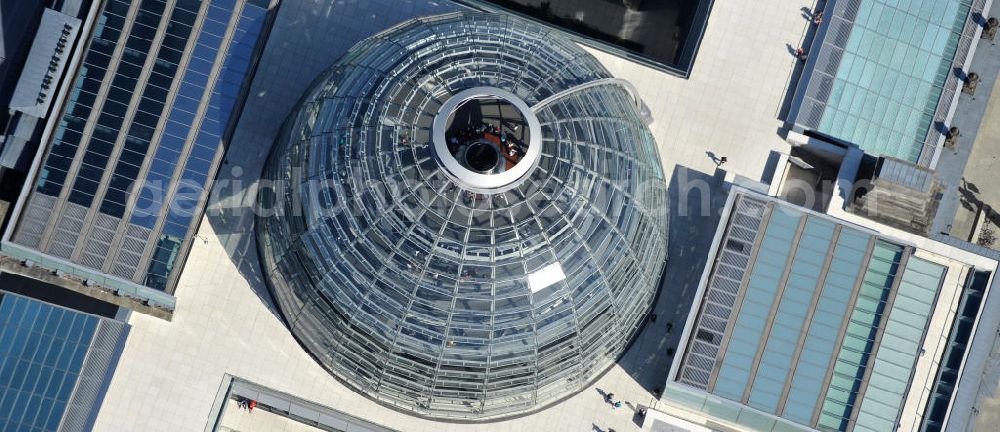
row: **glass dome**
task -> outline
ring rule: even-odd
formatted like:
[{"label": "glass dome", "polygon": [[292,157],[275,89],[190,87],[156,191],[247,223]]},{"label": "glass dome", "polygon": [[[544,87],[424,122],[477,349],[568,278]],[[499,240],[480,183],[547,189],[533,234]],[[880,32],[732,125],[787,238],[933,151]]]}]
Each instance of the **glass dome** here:
[{"label": "glass dome", "polygon": [[588,53],[547,27],[503,15],[459,13],[410,20],[359,43],[317,80],[279,134],[262,175],[256,229],[262,264],[272,292],[292,332],[323,366],[361,393],[409,413],[436,418],[486,420],[536,410],[586,386],[617,360],[649,311],[665,263],[667,232],[665,180],[655,145],[631,86],[614,78]]}]

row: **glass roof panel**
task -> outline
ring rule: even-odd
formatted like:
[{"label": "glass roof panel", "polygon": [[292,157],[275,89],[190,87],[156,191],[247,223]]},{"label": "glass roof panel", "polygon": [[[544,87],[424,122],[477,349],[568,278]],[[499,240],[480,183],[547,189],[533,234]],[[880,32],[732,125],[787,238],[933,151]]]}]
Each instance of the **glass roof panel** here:
[{"label": "glass roof panel", "polygon": [[[263,265],[276,298],[293,331],[326,367],[356,389],[398,408],[436,417],[487,418],[517,413],[552,401],[587,384],[616,360],[650,306],[666,259],[666,185],[654,141],[628,90],[615,83],[576,87],[612,77],[590,54],[540,25],[505,16],[485,14],[452,14],[415,19],[361,42],[315,82],[275,144],[262,180],[280,189],[261,192],[261,204],[274,205],[275,214],[258,216],[256,227]],[[510,189],[474,188],[446,168],[443,157],[486,177],[527,170]],[[438,118],[446,127],[445,153],[434,145]],[[463,92],[484,87],[496,93],[469,103]],[[565,90],[555,101],[538,109],[531,106]],[[525,134],[533,118],[538,131]]]}]

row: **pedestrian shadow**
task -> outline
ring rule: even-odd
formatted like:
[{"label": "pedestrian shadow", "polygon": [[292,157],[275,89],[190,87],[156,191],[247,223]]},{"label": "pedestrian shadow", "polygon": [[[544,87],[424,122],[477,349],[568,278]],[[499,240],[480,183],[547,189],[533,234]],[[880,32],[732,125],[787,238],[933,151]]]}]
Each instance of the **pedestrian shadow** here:
[{"label": "pedestrian shadow", "polygon": [[786,49],[788,53],[794,57],[797,57],[797,48],[790,44],[791,43],[786,43]]},{"label": "pedestrian shadow", "polygon": [[596,391],[601,395],[602,399],[606,401],[608,398],[608,394],[610,394],[606,392],[600,388],[596,388]]},{"label": "pedestrian shadow", "polygon": [[630,402],[625,402],[626,406],[633,411],[632,421],[637,427],[642,427],[644,420],[645,415],[645,411],[640,409],[639,405],[634,405]]}]

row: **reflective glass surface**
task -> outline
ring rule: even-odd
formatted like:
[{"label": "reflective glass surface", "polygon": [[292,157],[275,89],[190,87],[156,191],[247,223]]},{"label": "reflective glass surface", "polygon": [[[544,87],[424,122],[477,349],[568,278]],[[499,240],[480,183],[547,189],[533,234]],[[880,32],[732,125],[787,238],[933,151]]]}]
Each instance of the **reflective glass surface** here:
[{"label": "reflective glass surface", "polygon": [[947,269],[943,266],[912,256],[907,262],[882,335],[864,396],[854,426],[855,431],[875,432],[893,429],[897,425],[909,385],[909,381],[915,370],[916,361],[923,346],[923,336],[941,284]]},{"label": "reflective glass surface", "polygon": [[823,273],[823,268],[834,231],[834,224],[830,221],[815,219],[809,219],[803,228],[797,249],[788,274],[786,283],[774,312],[773,322],[770,333],[760,357],[760,362],[749,396],[748,405],[766,412],[776,412],[790,370],[791,370],[801,331],[807,323],[806,315],[809,310],[819,279]]},{"label": "reflective glass surface", "polygon": [[[154,228],[164,205],[163,199],[168,199],[168,212],[162,224],[162,233],[158,238],[154,252],[145,273],[144,284],[153,288],[164,289],[172,272],[183,241],[205,194],[206,183],[213,172],[212,166],[222,149],[222,140],[251,65],[251,59],[268,13],[268,8],[248,3],[238,10],[239,14],[232,40],[225,46],[222,41],[236,2],[228,0],[216,0],[211,2],[174,104],[164,128],[164,133],[131,218],[132,223],[149,228]],[[225,54],[221,59],[221,67],[213,83],[209,83],[209,76],[221,50]],[[170,198],[166,192],[173,182],[179,185]],[[182,160],[180,156],[187,145],[190,149],[188,157]],[[205,107],[200,118],[196,114],[203,103]]]},{"label": "reflective glass surface", "polygon": [[165,97],[171,86],[178,71],[178,63],[182,56],[196,18],[198,3],[186,6],[195,8],[191,10],[184,9],[185,4],[179,4],[172,10],[163,41],[137,109],[134,120],[130,127],[102,204],[100,208],[101,212],[120,218],[124,214],[129,195],[132,190],[148,151],[156,128],[164,109]]},{"label": "reflective glass surface", "polygon": [[88,208],[92,203],[114,150],[120,132],[123,128],[126,113],[151,47],[151,43],[165,8],[165,3],[161,0],[142,0],[125,45],[121,60],[111,81],[111,86],[82,159],[81,165],[68,198],[69,201]]},{"label": "reflective glass surface", "polygon": [[356,45],[310,89],[276,142],[263,174],[257,230],[262,259],[273,293],[294,334],[325,367],[363,393],[401,409],[435,417],[490,418],[531,410],[584,387],[616,360],[648,311],[664,265],[667,229],[665,181],[655,144],[628,91],[615,82],[576,89],[533,111],[541,124],[541,157],[524,182],[504,192],[486,194],[467,191],[445,174],[434,154],[430,130],[439,106],[454,94],[475,87],[492,87],[512,92],[530,107],[561,91],[611,76],[593,57],[549,29],[511,17],[485,14],[451,14],[408,21]]},{"label": "reflective glass surface", "polygon": [[57,268],[69,272],[85,272],[85,279],[96,280],[110,276],[111,283],[146,292],[146,296],[163,299],[152,290],[170,291],[189,241],[189,233],[207,196],[207,184],[215,174],[224,146],[225,135],[253,66],[253,57],[262,40],[271,2],[238,0],[111,0],[104,2],[75,85],[38,176],[35,192],[29,197],[13,238],[18,244],[67,261]]},{"label": "reflective glass surface", "polygon": [[740,307],[715,386],[714,393],[730,399],[742,400],[747,386],[751,381],[755,357],[761,340],[765,338],[769,316],[778,291],[782,284],[782,280],[789,257],[795,252],[793,245],[799,226],[802,222],[800,214],[776,211],[770,217],[747,288],[747,293]]},{"label": "reflective glass surface", "polygon": [[739,193],[734,200],[731,219],[722,238],[713,271],[694,322],[684,357],[674,381],[693,392],[696,388],[719,397],[712,403],[691,396],[687,391],[673,392],[679,402],[714,416],[739,423],[747,407],[770,419],[767,424],[791,429],[795,426],[772,420],[780,418],[811,428],[827,431],[860,430],[870,431],[891,430],[897,421],[924,338],[924,332],[947,268],[913,255],[919,252],[823,216],[808,213],[770,197]]},{"label": "reflective glass surface", "polygon": [[870,238],[865,234],[848,230],[842,230],[839,235],[828,272],[808,329],[798,364],[796,365],[782,416],[801,424],[810,424],[823,388],[823,381],[828,371],[831,357],[837,347],[837,340],[858,275],[863,269],[856,264],[862,262],[867,251]]},{"label": "reflective glass surface", "polygon": [[927,401],[920,430],[924,432],[939,432],[945,429],[945,420],[951,407],[958,380],[968,346],[971,341],[976,322],[983,312],[981,308],[985,292],[992,273],[988,271],[975,271],[968,274],[958,309],[958,313],[953,321],[947,345],[940,359],[940,364],[931,394]]},{"label": "reflective glass surface", "polygon": [[819,129],[823,132],[855,144],[871,154],[892,156],[912,162],[918,161],[954,58],[970,10],[971,0],[863,0],[853,25]]},{"label": "reflective glass surface", "polygon": [[864,379],[870,356],[875,348],[875,339],[879,326],[886,312],[886,303],[898,270],[903,250],[900,246],[879,240],[875,246],[856,300],[837,356],[816,427],[821,430],[841,431],[847,429],[858,395],[867,384]]},{"label": "reflective glass surface", "polygon": [[54,431],[59,426],[69,403],[98,323],[98,318],[15,295],[0,293],[0,408],[0,431]]},{"label": "reflective glass surface", "polygon": [[95,101],[125,23],[130,4],[129,0],[109,0],[96,23],[90,47],[86,54],[78,76],[70,95],[64,114],[57,127],[49,153],[40,172],[36,189],[40,193],[57,197],[61,191],[71,164],[83,139],[84,127],[92,113]]}]

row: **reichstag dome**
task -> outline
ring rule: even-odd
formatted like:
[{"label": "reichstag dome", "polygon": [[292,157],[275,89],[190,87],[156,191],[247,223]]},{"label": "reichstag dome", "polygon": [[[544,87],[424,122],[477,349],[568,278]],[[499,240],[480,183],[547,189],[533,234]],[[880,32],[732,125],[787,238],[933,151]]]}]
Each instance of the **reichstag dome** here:
[{"label": "reichstag dome", "polygon": [[585,387],[616,362],[650,310],[665,263],[667,241],[666,186],[656,147],[633,87],[612,77],[591,55],[553,30],[517,18],[491,14],[457,13],[410,20],[359,43],[316,80],[279,134],[262,175],[256,229],[263,267],[275,299],[293,334],[324,367],[357,391],[404,412],[438,419],[489,420],[536,410]]}]

